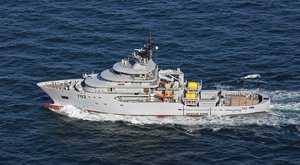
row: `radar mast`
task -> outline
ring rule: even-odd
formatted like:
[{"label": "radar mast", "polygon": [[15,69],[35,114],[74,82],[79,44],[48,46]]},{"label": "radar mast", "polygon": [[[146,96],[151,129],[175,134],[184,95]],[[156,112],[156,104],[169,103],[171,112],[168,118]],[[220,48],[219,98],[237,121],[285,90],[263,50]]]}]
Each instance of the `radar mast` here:
[{"label": "radar mast", "polygon": [[147,64],[152,58],[152,51],[154,47],[154,44],[152,40],[151,33],[151,27],[150,30],[148,34],[147,40],[147,44],[146,45],[145,44],[143,48],[139,49],[135,49],[134,53],[133,54],[133,58],[138,62],[142,64]]}]

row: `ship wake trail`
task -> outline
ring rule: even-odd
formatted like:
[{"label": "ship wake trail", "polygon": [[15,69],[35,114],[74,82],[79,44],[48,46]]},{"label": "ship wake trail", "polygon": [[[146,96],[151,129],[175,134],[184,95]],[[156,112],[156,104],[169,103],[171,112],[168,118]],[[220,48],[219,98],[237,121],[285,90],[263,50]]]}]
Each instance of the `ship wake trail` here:
[{"label": "ship wake trail", "polygon": [[96,121],[105,121],[116,122],[121,121],[127,124],[132,125],[145,125],[149,124],[170,125],[177,125],[188,126],[188,129],[192,129],[191,126],[194,126],[198,128],[210,128],[214,131],[218,131],[220,128],[226,127],[245,126],[249,125],[268,126],[273,126],[275,127],[283,125],[300,125],[300,120],[299,122],[300,114],[300,91],[264,91],[257,89],[261,92],[269,95],[272,100],[272,104],[270,113],[253,114],[237,116],[218,116],[196,117],[189,117],[181,116],[160,118],[156,117],[148,116],[129,116],[109,114],[93,113],[88,112],[77,108],[72,106],[67,106],[62,109],[58,113],[69,116],[69,117],[83,120]]}]

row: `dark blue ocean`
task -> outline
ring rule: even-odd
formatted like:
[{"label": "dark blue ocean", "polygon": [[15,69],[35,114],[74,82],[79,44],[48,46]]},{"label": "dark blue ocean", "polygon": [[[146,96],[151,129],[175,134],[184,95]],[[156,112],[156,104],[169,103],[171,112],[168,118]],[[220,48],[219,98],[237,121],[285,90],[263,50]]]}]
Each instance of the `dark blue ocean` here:
[{"label": "dark blue ocean", "polygon": [[[276,0],[267,1],[237,0],[232,1],[222,0],[183,1],[175,0],[161,2],[155,1],[67,1],[43,0],[39,1],[13,0],[1,0],[0,5],[0,156],[0,164],[181,164],[300,164],[300,1]],[[125,57],[129,57],[134,49],[142,47],[146,40],[150,25],[154,42],[160,49],[154,53],[154,59],[161,69],[174,68],[181,68],[188,80],[203,81],[205,89],[226,89],[230,90],[243,89],[256,91],[269,95],[272,100],[270,113],[239,116],[193,118],[185,117],[162,118],[88,114],[78,109],[70,108],[66,111],[66,115],[61,115],[42,108],[42,104],[53,102],[44,92],[36,86],[37,82],[43,81],[74,78],[81,78],[82,73],[95,71],[99,72]],[[261,74],[261,79],[240,80],[240,78],[251,74]]]}]

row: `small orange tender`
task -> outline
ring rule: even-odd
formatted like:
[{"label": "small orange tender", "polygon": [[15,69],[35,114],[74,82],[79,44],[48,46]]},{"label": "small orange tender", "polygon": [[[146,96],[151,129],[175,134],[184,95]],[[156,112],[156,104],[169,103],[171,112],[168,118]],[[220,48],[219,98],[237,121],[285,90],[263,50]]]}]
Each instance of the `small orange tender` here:
[{"label": "small orange tender", "polygon": [[170,93],[172,92],[168,92],[165,94],[160,94],[160,93],[155,95],[156,97],[161,98],[173,98],[174,96]]}]

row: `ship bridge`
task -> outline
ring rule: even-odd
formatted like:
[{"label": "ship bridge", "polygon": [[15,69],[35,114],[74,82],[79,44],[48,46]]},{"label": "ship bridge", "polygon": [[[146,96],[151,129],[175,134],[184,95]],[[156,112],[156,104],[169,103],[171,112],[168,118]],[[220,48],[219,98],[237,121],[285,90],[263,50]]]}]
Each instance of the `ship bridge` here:
[{"label": "ship bridge", "polygon": [[147,74],[151,72],[156,68],[156,64],[151,60],[146,64],[142,64],[137,62],[132,65],[129,61],[129,60],[124,59],[120,62],[116,63],[113,65],[113,69],[114,71],[126,74]]},{"label": "ship bridge", "polygon": [[156,79],[157,69],[156,65],[152,60],[150,61],[145,65],[139,64],[141,63],[136,63],[132,65],[126,60],[122,60],[122,61],[115,64],[114,64],[112,69],[107,69],[105,70],[100,74],[101,78],[106,79],[104,80],[110,81],[125,82],[125,81],[129,82],[133,82],[143,80],[146,82],[150,81],[151,82],[155,80]]},{"label": "ship bridge", "polygon": [[138,84],[142,84],[147,85],[147,84],[152,87],[158,85],[158,68],[156,64],[152,59],[152,50],[154,46],[150,38],[144,48],[139,49],[135,49],[133,53],[133,59],[131,60],[127,59],[123,59],[123,60],[114,64],[112,68],[105,70],[96,76],[85,76],[85,85],[92,87],[101,87],[105,84],[111,84],[113,87],[117,83],[123,83],[127,84],[126,86],[130,84],[134,86]]}]

